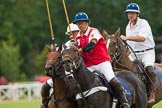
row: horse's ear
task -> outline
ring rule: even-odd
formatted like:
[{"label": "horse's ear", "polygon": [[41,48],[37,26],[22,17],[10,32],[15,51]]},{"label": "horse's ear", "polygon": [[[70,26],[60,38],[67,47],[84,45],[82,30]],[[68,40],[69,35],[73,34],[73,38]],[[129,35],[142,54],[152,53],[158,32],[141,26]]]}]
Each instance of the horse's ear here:
[{"label": "horse's ear", "polygon": [[102,34],[105,38],[109,37],[109,36],[106,30],[104,29],[103,28]]},{"label": "horse's ear", "polygon": [[51,44],[51,49],[52,51],[56,51],[56,46],[58,45],[54,44]]},{"label": "horse's ear", "polygon": [[62,51],[62,43],[60,43],[57,51],[60,52]]},{"label": "horse's ear", "polygon": [[68,47],[64,44],[62,45],[65,50],[66,48]]},{"label": "horse's ear", "polygon": [[64,43],[62,46],[62,50],[65,50],[67,47]]},{"label": "horse's ear", "polygon": [[120,26],[116,31],[114,35],[117,36],[121,35],[120,34]]},{"label": "horse's ear", "polygon": [[48,52],[51,52],[51,47],[50,46],[46,44],[45,47],[47,48]]}]

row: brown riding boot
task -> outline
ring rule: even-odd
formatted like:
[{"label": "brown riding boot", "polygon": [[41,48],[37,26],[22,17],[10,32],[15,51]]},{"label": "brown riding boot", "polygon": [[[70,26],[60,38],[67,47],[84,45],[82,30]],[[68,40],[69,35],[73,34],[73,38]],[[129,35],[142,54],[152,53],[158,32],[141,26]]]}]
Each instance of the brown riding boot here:
[{"label": "brown riding boot", "polygon": [[48,103],[50,99],[49,98],[50,91],[51,87],[47,82],[45,82],[42,87],[41,91],[42,101],[42,105],[40,105],[40,108],[48,108]]},{"label": "brown riding boot", "polygon": [[[155,93],[156,89],[155,85],[156,79],[156,73],[154,71],[152,66],[147,66],[146,69],[146,73],[147,71],[149,78],[150,76],[149,84],[150,88],[149,86],[150,92],[147,103],[150,103],[148,104],[155,102]],[[150,82],[150,80],[151,80],[151,81]]]},{"label": "brown riding boot", "polygon": [[115,94],[115,95],[119,101],[121,103],[120,108],[130,108],[130,104],[129,106],[128,101],[124,93],[124,92],[123,88],[121,84],[118,80],[117,78],[113,78],[109,83],[111,86]]},{"label": "brown riding boot", "polygon": [[147,103],[150,103],[148,104],[155,102],[155,89],[156,89],[154,85],[155,84],[150,84],[150,92]]}]

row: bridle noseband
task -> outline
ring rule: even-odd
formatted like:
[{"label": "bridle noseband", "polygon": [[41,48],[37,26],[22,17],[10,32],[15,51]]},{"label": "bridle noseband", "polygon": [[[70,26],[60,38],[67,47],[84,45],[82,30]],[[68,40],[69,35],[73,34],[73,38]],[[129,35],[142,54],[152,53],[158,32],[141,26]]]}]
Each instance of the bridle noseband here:
[{"label": "bridle noseband", "polygon": [[[112,61],[116,62],[117,64],[129,70],[130,70],[128,67],[120,63],[121,57],[122,59],[122,54],[124,54],[125,49],[124,48],[128,49],[127,50],[127,52],[130,46],[119,37],[111,36],[112,37],[108,37],[107,40],[110,38],[114,38],[116,40],[115,45],[115,50],[112,52],[110,54]],[[123,47],[120,46],[120,42],[118,41],[121,41],[123,45]]]},{"label": "bridle noseband", "polygon": [[107,38],[107,40],[111,38],[112,38],[116,39],[115,46],[115,50],[114,51],[110,53],[111,59],[114,60],[119,61],[121,58],[122,54],[124,50],[124,47],[120,47],[119,44],[119,39],[121,38],[117,37],[111,36]]},{"label": "bridle noseband", "polygon": [[[55,61],[53,60],[52,59],[47,61],[46,64],[47,65],[51,66],[52,77],[51,75],[52,79],[55,79],[57,77],[61,78],[63,81],[65,76],[66,77],[64,74],[62,74],[64,71],[62,60],[61,56],[59,56],[55,58],[57,59]],[[54,89],[53,92],[54,92],[54,96],[52,96],[51,101],[53,101],[55,103],[55,107],[58,108],[59,103],[65,101],[63,100],[67,99],[67,96],[65,92],[65,94],[62,98],[56,99],[55,94],[55,87],[52,89]],[[53,82],[54,87],[55,86],[55,82]]]},{"label": "bridle noseband", "polygon": [[61,73],[60,74],[61,64],[62,64],[60,60],[57,61],[60,61],[56,64],[53,60],[50,60],[46,62],[46,65],[50,65],[51,67],[52,76],[51,77],[59,76]]},{"label": "bridle noseband", "polygon": [[[63,65],[64,64],[68,63],[70,67],[71,71],[69,72],[74,72],[74,70],[78,69],[81,64],[82,60],[81,62],[81,58],[79,55],[75,60],[72,56],[65,54],[67,55],[62,56],[63,61]],[[66,69],[65,68],[65,70],[66,70]]]}]

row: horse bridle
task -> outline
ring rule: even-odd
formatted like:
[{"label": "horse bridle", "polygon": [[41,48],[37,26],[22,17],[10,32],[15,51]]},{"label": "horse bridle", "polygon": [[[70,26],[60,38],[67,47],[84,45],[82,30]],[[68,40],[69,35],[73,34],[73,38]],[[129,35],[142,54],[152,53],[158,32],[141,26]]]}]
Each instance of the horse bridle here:
[{"label": "horse bridle", "polygon": [[[52,60],[48,60],[50,61],[46,62],[47,65],[51,65],[52,67],[51,72],[52,70],[52,72],[52,76],[50,77],[55,78],[57,76],[59,76],[61,77],[59,78],[63,78],[67,76],[63,75],[61,76],[59,75],[61,75],[61,72],[59,71],[64,71],[62,67],[61,68],[62,64],[61,57],[59,58],[60,57],[57,58],[59,62],[57,64]],[[51,100],[52,98],[52,100],[55,104],[56,108],[58,108],[58,103],[61,102],[67,98],[67,97],[66,93],[63,97],[64,98],[58,99],[57,100],[55,96],[52,96]],[[53,73],[55,73],[57,74],[53,74]],[[54,92],[55,92],[55,90],[53,90]],[[52,82],[54,83],[56,82]],[[56,84],[54,84],[54,85],[55,85]],[[55,93],[54,93],[54,94],[55,94]]]},{"label": "horse bridle", "polygon": [[[50,60],[46,62],[47,65],[51,65],[52,67],[51,71],[52,75],[51,77],[59,76],[60,74],[59,67],[60,69],[62,62],[61,64],[60,59],[58,64],[54,63],[54,61]],[[58,57],[58,59],[59,59],[59,58]],[[55,73],[55,74],[54,75],[54,73]]]},{"label": "horse bridle", "polygon": [[82,95],[85,103],[86,103],[85,100],[85,98],[81,89],[81,87],[77,78],[76,78],[76,74],[77,70],[80,66],[82,62],[82,59],[78,52],[77,51],[78,57],[75,59],[69,55],[66,55],[62,56],[63,62],[65,61],[63,60],[68,60],[68,63],[72,65],[68,65],[70,66],[70,74],[72,74],[75,78],[72,79],[74,79],[74,83],[73,83],[75,87],[75,91],[77,91],[81,92]]},{"label": "horse bridle", "polygon": [[112,36],[111,36],[107,38],[107,40],[111,38],[115,38],[117,42],[115,44],[115,50],[114,51],[110,53],[110,57],[111,55],[114,56],[110,59],[114,59],[118,61],[121,59],[122,52],[125,50],[123,50],[124,48],[121,49],[119,45],[117,44],[119,44],[119,40],[120,38]]},{"label": "horse bridle", "polygon": [[[81,62],[81,57],[79,55],[78,58],[74,59],[74,58],[68,55],[64,55],[63,57],[62,55],[63,63],[64,65],[65,61],[63,60],[67,59],[69,64],[70,63],[73,65],[70,65],[71,70],[70,71],[70,72],[74,72],[74,70],[78,69],[78,68],[80,65],[82,61]],[[65,68],[65,70],[66,70],[66,69]]]},{"label": "horse bridle", "polygon": [[[122,56],[122,54],[124,51],[124,46],[122,49],[119,45],[119,40],[123,42],[123,43],[127,50],[129,48],[128,44],[125,44],[127,43],[123,41],[120,37],[110,36],[107,38],[107,40],[111,38],[115,38],[117,42],[115,44],[115,50],[111,53],[110,54],[112,61],[114,61],[119,65],[129,70],[132,70],[130,69],[126,66],[122,64],[119,62]],[[112,55],[112,56],[111,57],[111,55]]]},{"label": "horse bridle", "polygon": [[81,95],[83,99],[85,105],[86,103],[87,105],[87,102],[85,98],[87,97],[85,97],[92,89],[92,88],[97,80],[98,80],[97,77],[95,77],[93,85],[91,85],[92,87],[85,93],[87,94],[83,94],[83,92],[79,83],[78,79],[75,77],[76,75],[77,70],[80,66],[82,62],[82,59],[79,53],[77,51],[78,57],[75,59],[69,55],[65,55],[63,56],[63,60],[66,58],[68,58],[70,64],[71,63],[72,64],[71,69],[71,73],[74,75],[75,79],[74,77],[75,83],[75,85],[77,89],[77,92],[78,90]]}]

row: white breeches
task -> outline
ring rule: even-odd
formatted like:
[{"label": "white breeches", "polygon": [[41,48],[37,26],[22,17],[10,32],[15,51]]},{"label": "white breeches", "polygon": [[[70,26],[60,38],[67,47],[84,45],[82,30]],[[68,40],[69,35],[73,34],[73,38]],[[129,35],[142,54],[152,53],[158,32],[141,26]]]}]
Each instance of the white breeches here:
[{"label": "white breeches", "polygon": [[92,71],[96,70],[103,74],[106,78],[109,83],[113,77],[114,79],[115,75],[110,62],[108,61],[104,61],[106,62],[100,63],[100,64],[87,67],[90,71]]},{"label": "white breeches", "polygon": [[[150,50],[145,52],[136,53],[137,59],[143,63],[144,65],[144,67],[150,66],[154,66],[155,58],[155,51],[154,50]],[[133,60],[134,62],[135,58],[132,53],[131,55],[130,53],[129,57],[132,62]]]}]

